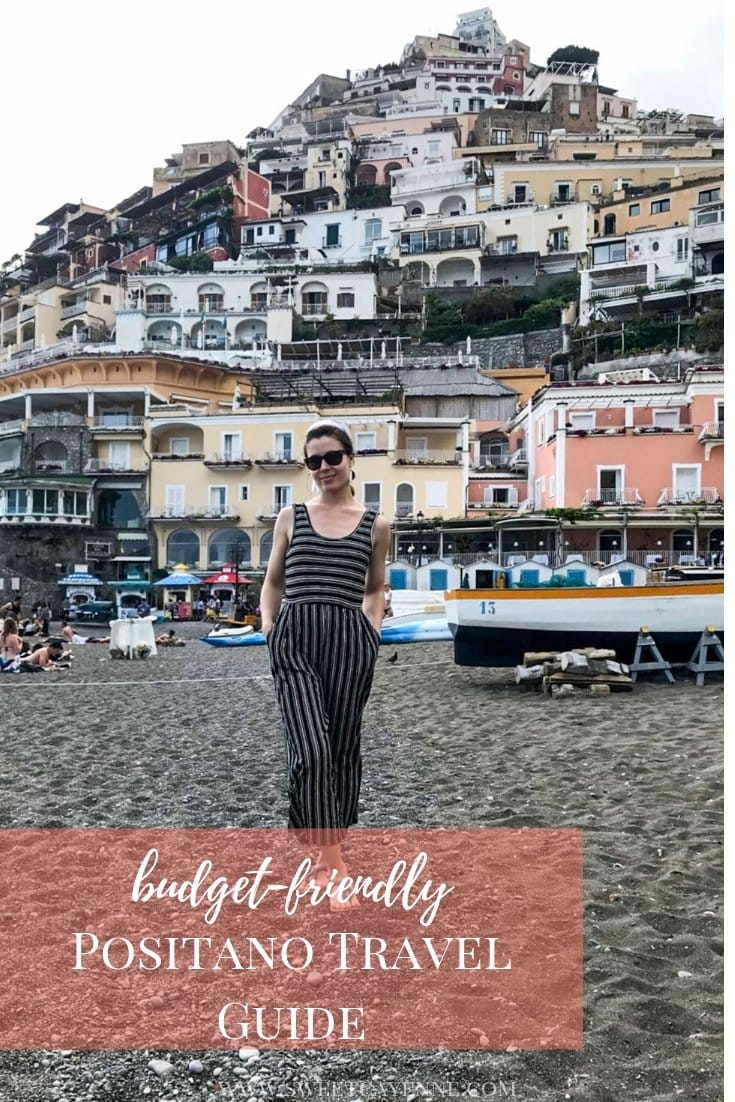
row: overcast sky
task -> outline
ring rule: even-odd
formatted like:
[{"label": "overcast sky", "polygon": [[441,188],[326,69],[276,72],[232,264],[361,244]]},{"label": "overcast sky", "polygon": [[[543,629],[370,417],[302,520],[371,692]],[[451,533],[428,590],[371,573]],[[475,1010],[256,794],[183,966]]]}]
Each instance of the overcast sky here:
[{"label": "overcast sky", "polygon": [[[184,143],[229,138],[239,144],[255,125],[267,125],[320,71],[339,75],[398,59],[404,45],[416,34],[453,33],[457,14],[471,9],[473,4],[432,0],[372,0],[369,4],[322,0],[317,4],[284,0],[261,4],[224,0],[210,4],[192,0],[69,0],[65,3],[29,0],[24,4],[1,3],[0,10],[0,70],[3,80],[3,160],[0,217],[0,262],[25,249],[32,239],[36,222],[64,202],[82,200],[106,208],[150,182],[153,168]],[[541,64],[556,47],[575,44],[600,50],[599,80],[638,100],[640,109],[676,107],[682,110],[723,116],[723,0],[698,0],[684,11],[647,0],[626,0],[615,6],[572,0],[557,4],[539,0],[498,0],[491,9],[507,39],[516,38],[530,45],[532,60]]]}]

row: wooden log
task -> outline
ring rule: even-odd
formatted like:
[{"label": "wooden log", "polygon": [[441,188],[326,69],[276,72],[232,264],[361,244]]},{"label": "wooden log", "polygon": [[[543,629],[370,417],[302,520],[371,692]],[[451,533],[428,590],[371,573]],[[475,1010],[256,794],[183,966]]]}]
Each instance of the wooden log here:
[{"label": "wooden log", "polygon": [[590,695],[599,696],[603,696],[610,695],[611,691],[610,685],[606,684],[598,684],[592,683],[589,687],[588,691]]},{"label": "wooden log", "polygon": [[576,691],[575,686],[569,683],[565,683],[561,684],[553,684],[551,688],[551,695],[554,697],[559,697],[573,695]]},{"label": "wooden log", "polygon": [[609,659],[616,660],[616,652],[611,649],[597,648],[599,649],[591,648],[588,657],[596,660]]},{"label": "wooden log", "polygon": [[523,666],[533,666],[547,662],[550,662],[559,656],[559,652],[526,652],[523,656]]}]

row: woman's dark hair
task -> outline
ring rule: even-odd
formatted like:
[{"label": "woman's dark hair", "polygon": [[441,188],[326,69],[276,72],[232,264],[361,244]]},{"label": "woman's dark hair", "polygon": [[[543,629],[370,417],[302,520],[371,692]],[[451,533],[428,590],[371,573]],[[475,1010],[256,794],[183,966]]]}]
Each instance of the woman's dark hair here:
[{"label": "woman's dark hair", "polygon": [[4,621],[2,632],[4,636],[15,634],[18,630],[16,622],[13,618],[7,617]]},{"label": "woman's dark hair", "polygon": [[339,440],[348,456],[354,456],[354,445],[347,426],[334,421],[324,420],[314,423],[307,431],[304,447],[304,454],[306,458],[306,446],[313,440],[325,437],[332,437]]}]

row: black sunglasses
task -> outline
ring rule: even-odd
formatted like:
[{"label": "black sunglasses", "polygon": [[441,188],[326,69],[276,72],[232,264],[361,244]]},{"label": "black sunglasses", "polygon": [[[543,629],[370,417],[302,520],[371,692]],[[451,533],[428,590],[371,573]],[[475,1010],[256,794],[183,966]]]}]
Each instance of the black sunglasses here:
[{"label": "black sunglasses", "polygon": [[336,467],[340,464],[345,454],[345,449],[329,451],[321,455],[311,455],[306,457],[305,462],[308,469],[315,472],[319,470],[324,460],[330,466]]}]

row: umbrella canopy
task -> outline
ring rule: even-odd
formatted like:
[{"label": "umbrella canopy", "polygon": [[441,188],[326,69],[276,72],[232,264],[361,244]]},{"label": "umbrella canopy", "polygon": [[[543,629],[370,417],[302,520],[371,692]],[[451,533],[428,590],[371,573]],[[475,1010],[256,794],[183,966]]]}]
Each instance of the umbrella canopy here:
[{"label": "umbrella canopy", "polygon": [[183,571],[174,571],[174,572],[153,584],[158,587],[179,588],[202,584],[200,579],[193,575]]},{"label": "umbrella canopy", "polygon": [[251,581],[243,575],[237,574],[234,569],[230,564],[223,564],[221,571],[203,579],[201,584],[208,585],[226,585],[230,586],[241,585],[250,585]]}]

